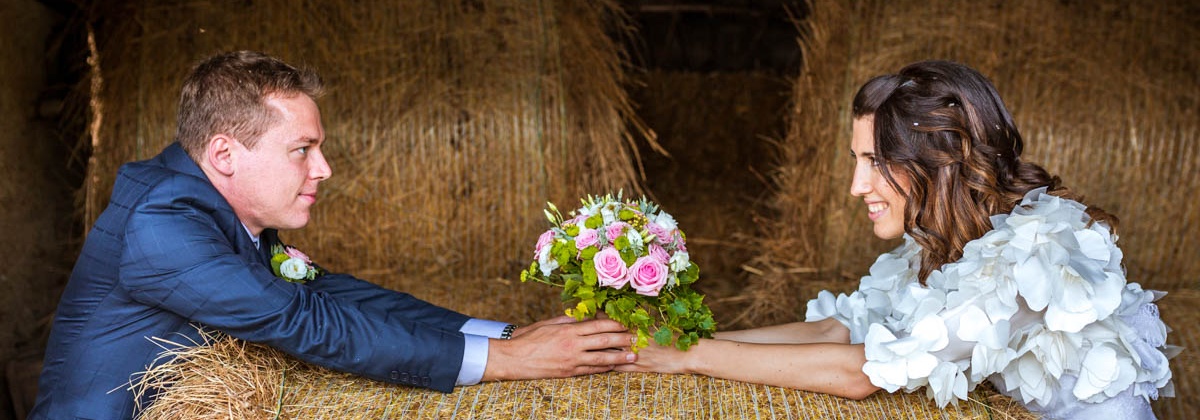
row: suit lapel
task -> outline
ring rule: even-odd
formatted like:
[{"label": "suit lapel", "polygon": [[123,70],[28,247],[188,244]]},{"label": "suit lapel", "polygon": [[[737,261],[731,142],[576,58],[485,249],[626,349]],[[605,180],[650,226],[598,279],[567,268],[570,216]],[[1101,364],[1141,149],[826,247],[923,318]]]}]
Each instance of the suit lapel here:
[{"label": "suit lapel", "polygon": [[260,246],[258,254],[261,262],[269,268],[270,268],[270,261],[272,257],[271,250],[274,245],[278,243],[278,237],[276,229],[265,229],[260,236]]}]

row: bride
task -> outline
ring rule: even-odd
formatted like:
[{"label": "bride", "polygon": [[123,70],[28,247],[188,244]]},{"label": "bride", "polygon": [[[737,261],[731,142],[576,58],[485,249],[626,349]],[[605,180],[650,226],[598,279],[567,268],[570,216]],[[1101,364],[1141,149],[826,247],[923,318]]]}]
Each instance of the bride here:
[{"label": "bride", "polygon": [[861,87],[854,100],[850,151],[855,163],[850,193],[863,199],[876,236],[886,239],[904,237],[904,245],[879,257],[854,293],[835,295],[825,290],[808,303],[806,321],[717,334],[685,352],[655,345],[641,350],[637,362],[617,370],[699,374],[862,399],[881,389],[913,391],[922,387],[940,405],[963,399],[980,381],[990,380],[998,390],[1047,418],[1154,418],[1148,401],[1173,394],[1168,360],[1179,349],[1165,344],[1167,330],[1153,302],[1163,295],[1126,281],[1115,231],[1117,218],[1095,207],[1087,207],[1040,166],[1019,159],[1024,142],[993,85],[975,70],[954,62],[929,61],[910,64],[895,74],[878,76]]}]

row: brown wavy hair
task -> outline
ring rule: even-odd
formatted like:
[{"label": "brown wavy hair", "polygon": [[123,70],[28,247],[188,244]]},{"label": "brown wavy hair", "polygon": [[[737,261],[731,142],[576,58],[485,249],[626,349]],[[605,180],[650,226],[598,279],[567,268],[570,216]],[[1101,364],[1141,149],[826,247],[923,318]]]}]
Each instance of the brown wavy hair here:
[{"label": "brown wavy hair", "polygon": [[[1060,179],[1036,164],[1022,161],[1023,140],[995,87],[985,76],[965,65],[947,61],[924,61],[907,65],[897,73],[874,77],[861,87],[853,102],[854,118],[874,117],[874,155],[883,162],[879,169],[885,179],[905,200],[905,230],[923,249],[918,277],[923,284],[930,273],[961,258],[966,243],[982,236],[993,228],[990,219],[992,215],[1009,213],[1033,189],[1046,186],[1050,194],[1078,201],[1083,200],[1063,186]],[[1105,222],[1115,233],[1118,222],[1116,217],[1098,208],[1088,207],[1087,212],[1093,221]],[[898,178],[907,179],[909,188],[901,189]]]},{"label": "brown wavy hair", "polygon": [[259,138],[280,116],[263,101],[267,96],[274,94],[286,96],[304,94],[315,100],[323,93],[323,84],[316,72],[308,68],[296,68],[264,53],[253,51],[233,51],[212,56],[197,64],[184,80],[177,111],[178,121],[176,139],[192,158],[198,162],[211,137],[217,134],[230,135],[252,150]]}]

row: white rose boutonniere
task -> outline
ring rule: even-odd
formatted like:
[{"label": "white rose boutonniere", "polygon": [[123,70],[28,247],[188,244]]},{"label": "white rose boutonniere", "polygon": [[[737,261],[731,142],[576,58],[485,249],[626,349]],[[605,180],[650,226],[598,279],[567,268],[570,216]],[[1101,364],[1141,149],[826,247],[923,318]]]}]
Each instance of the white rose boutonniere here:
[{"label": "white rose boutonniere", "polygon": [[290,282],[301,283],[305,283],[314,279],[323,273],[321,269],[316,266],[306,254],[293,247],[281,244],[276,244],[272,246],[271,268],[274,274],[278,277]]}]

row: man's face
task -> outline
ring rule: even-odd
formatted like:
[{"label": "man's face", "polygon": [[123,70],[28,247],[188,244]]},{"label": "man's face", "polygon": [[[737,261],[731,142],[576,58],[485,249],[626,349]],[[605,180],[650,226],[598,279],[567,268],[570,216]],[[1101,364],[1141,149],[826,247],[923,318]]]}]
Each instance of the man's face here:
[{"label": "man's face", "polygon": [[227,198],[239,218],[254,235],[259,235],[263,229],[270,228],[283,230],[301,228],[309,222],[309,208],[316,202],[318,184],[331,175],[331,170],[321,151],[324,135],[318,108],[312,99],[302,93],[289,96],[268,95],[265,99],[267,106],[274,109],[278,116],[276,123],[265,132],[253,149],[248,149],[240,142],[234,142],[235,169],[231,177]]}]

